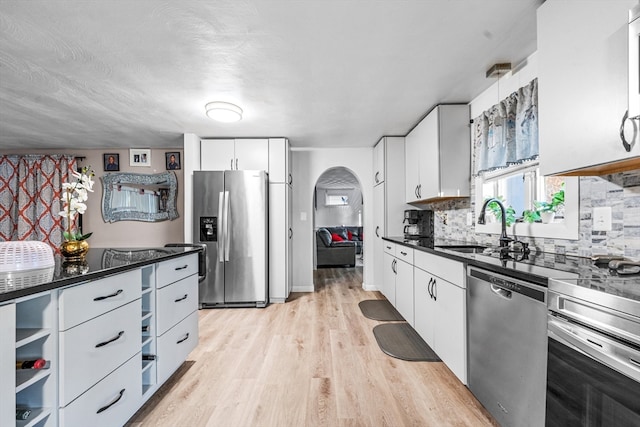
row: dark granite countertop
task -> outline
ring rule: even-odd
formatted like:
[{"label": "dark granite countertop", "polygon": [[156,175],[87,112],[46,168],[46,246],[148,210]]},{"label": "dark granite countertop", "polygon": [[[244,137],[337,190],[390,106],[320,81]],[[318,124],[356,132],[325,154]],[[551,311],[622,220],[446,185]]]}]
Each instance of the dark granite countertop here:
[{"label": "dark granite countertop", "polygon": [[548,287],[549,278],[557,279],[592,288],[605,292],[632,299],[640,299],[640,274],[621,276],[604,266],[598,266],[589,258],[580,257],[533,251],[524,259],[500,259],[497,251],[490,254],[478,253],[463,253],[447,249],[441,246],[462,245],[480,245],[475,242],[468,242],[443,239],[427,240],[410,243],[402,237],[388,237],[382,239],[395,243],[452,259],[471,265]]},{"label": "dark granite countertop", "polygon": [[196,247],[129,248],[97,248],[91,247],[84,261],[78,262],[69,262],[59,255],[55,255],[55,266],[43,269],[23,271],[12,273],[0,273],[0,302],[6,301],[87,281],[98,279],[137,268],[160,261],[178,257],[190,253],[197,253],[200,249]]}]

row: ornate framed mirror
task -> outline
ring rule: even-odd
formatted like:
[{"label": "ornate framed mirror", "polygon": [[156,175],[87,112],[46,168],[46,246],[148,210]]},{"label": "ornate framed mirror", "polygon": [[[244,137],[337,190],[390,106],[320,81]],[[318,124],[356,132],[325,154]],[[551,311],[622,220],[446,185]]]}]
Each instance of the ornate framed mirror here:
[{"label": "ornate framed mirror", "polygon": [[176,205],[177,191],[177,179],[174,172],[167,171],[163,173],[155,174],[121,173],[107,173],[101,179],[103,187],[102,214],[105,222],[112,222],[129,220],[134,221],[156,222],[167,220],[173,220],[179,217]]}]

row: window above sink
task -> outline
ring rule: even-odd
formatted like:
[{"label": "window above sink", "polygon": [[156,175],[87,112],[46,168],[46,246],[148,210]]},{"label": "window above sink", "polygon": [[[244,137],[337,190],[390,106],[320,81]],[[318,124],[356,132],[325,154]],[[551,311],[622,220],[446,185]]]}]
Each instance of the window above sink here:
[{"label": "window above sink", "polygon": [[[579,177],[548,177],[540,175],[539,162],[535,161],[528,163],[516,165],[488,173],[484,173],[476,177],[475,186],[476,193],[474,218],[476,232],[481,233],[500,234],[501,230],[500,221],[490,222],[486,224],[478,224],[477,219],[484,201],[488,198],[501,198],[505,207],[511,206],[515,211],[516,222],[508,230],[509,235],[577,240],[579,227]],[[521,222],[524,210],[530,210],[535,209],[534,201],[549,201],[552,194],[559,190],[564,183],[565,205],[559,210],[555,219],[551,223],[532,222]]]}]

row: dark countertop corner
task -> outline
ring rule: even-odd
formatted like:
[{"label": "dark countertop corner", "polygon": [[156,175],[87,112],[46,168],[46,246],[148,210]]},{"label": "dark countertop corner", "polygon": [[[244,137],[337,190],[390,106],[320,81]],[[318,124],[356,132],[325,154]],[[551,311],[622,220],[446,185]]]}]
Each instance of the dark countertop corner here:
[{"label": "dark countertop corner", "polygon": [[84,261],[67,261],[60,255],[55,255],[55,266],[47,268],[7,273],[0,273],[0,302],[2,302],[91,280],[99,279],[104,277],[158,262],[192,253],[198,253],[201,249],[197,247],[128,248],[95,248],[91,247]]}]

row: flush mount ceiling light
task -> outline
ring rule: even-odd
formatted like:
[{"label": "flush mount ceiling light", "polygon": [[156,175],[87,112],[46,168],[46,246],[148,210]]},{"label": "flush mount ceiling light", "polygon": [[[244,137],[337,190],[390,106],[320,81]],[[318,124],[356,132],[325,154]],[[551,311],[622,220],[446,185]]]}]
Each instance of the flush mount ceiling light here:
[{"label": "flush mount ceiling light", "polygon": [[239,107],[231,103],[217,101],[206,104],[205,108],[207,116],[212,119],[221,122],[233,122],[238,121],[242,119],[243,110]]}]

